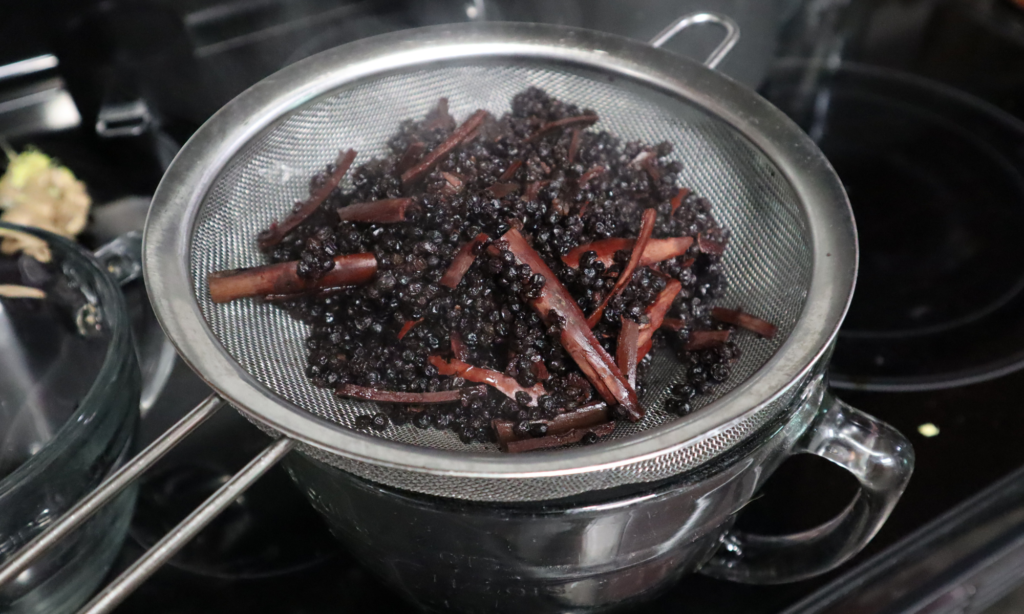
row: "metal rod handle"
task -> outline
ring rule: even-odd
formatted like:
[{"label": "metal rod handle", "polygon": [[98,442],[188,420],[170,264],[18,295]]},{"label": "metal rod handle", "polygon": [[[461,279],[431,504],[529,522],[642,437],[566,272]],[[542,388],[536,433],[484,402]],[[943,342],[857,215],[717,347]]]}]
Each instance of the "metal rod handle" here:
[{"label": "metal rod handle", "polygon": [[660,47],[684,30],[695,25],[708,24],[716,24],[725,29],[725,36],[719,44],[709,55],[704,62],[707,67],[713,69],[717,67],[740,39],[740,29],[738,25],[731,17],[716,13],[702,12],[682,16],[649,41],[649,44],[655,47]]},{"label": "metal rod handle", "polygon": [[53,524],[36,537],[0,568],[0,588],[12,581],[58,542],[80,526],[96,512],[120,493],[183,439],[224,405],[224,401],[216,395],[211,395],[164,433],[130,461],[116,471]]},{"label": "metal rod handle", "polygon": [[295,446],[295,441],[282,437],[266,448],[223,486],[194,511],[86,605],[78,614],[104,614],[111,611],[186,544],[251,485],[288,453]]}]

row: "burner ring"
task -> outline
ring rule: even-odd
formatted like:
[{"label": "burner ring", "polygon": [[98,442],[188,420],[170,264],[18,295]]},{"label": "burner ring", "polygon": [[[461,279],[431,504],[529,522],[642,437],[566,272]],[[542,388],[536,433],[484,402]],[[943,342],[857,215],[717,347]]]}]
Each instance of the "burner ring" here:
[{"label": "burner ring", "polygon": [[841,388],[901,391],[939,389],[991,379],[1024,368],[1024,240],[1024,123],[980,100],[944,85],[895,71],[848,64],[817,74],[817,88],[804,88],[813,69],[807,62],[785,61],[776,68],[765,94],[813,135],[847,187],[857,221],[862,255],[857,291],[837,341],[832,367],[833,384]]}]

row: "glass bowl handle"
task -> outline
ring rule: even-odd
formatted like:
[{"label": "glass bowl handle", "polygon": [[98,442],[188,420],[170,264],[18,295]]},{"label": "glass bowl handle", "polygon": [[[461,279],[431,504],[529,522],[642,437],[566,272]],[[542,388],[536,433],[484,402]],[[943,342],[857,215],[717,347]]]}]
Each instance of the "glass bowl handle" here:
[{"label": "glass bowl handle", "polygon": [[766,536],[731,530],[722,537],[722,546],[700,571],[706,575],[739,582],[758,584],[773,584],[797,581],[819,575],[838,566],[860,551],[882,526],[907,486],[914,466],[914,451],[909,441],[891,426],[841,401],[830,392],[826,392],[818,414],[789,454],[808,453],[829,460],[851,473],[859,482],[860,490],[845,510],[832,520],[808,531],[782,536]]}]

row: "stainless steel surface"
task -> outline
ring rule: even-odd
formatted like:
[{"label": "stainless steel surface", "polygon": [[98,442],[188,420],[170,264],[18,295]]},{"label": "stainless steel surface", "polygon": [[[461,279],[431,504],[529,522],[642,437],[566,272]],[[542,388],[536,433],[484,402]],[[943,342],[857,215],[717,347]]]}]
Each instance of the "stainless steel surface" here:
[{"label": "stainless steel surface", "polygon": [[186,544],[249,487],[294,448],[295,442],[287,439],[279,439],[270,445],[227,482],[223,486],[115,580],[108,585],[81,610],[79,614],[103,614],[109,612]]},{"label": "stainless steel surface", "polygon": [[56,522],[50,526],[0,567],[0,587],[8,584],[40,557],[66,537],[131,484],[152,465],[223,405],[223,401],[216,395],[212,395],[131,460],[116,471],[94,490],[72,507]]},{"label": "stainless steel surface", "polygon": [[0,136],[11,138],[68,129],[79,125],[81,117],[77,108],[62,79],[55,74],[59,61],[53,54],[45,54],[0,66],[0,121]]},{"label": "stainless steel surface", "polygon": [[697,25],[712,23],[720,26],[726,31],[723,40],[709,54],[703,63],[709,68],[715,69],[728,54],[740,39],[740,28],[733,19],[727,16],[713,13],[698,13],[684,16],[668,26],[648,43],[655,48],[661,47],[687,28]]},{"label": "stainless steel surface", "polygon": [[0,66],[0,80],[27,76],[55,68],[59,65],[58,58],[51,54],[44,54],[38,56]]},{"label": "stainless steel surface", "polygon": [[[848,202],[828,163],[794,124],[752,92],[699,65],[642,44],[594,32],[528,24],[477,24],[423,29],[365,40],[309,58],[258,84],[225,107],[195,135],[169,169],[156,196],[146,232],[146,278],[161,322],[187,362],[229,401],[270,432],[299,439],[303,451],[370,480],[423,492],[482,500],[548,499],[627,483],[653,481],[694,468],[744,440],[788,404],[795,387],[825,351],[846,310],[856,272],[856,239]],[[346,428],[368,404],[339,402],[306,382],[301,370],[303,327],[275,309],[246,303],[214,308],[207,302],[204,278],[208,271],[259,263],[252,237],[305,188],[306,176],[342,143],[372,157],[401,118],[421,114],[438,96],[447,95],[456,116],[480,107],[501,113],[511,94],[531,83],[603,113],[602,125],[625,138],[672,141],[688,165],[683,180],[716,203],[718,216],[735,234],[726,263],[733,284],[725,302],[740,303],[774,320],[783,332],[775,343],[747,342],[731,388],[689,417],[673,421],[659,406],[674,375],[672,359],[659,358],[651,391],[644,400],[649,416],[639,427],[620,426],[613,441],[593,446],[524,456],[514,464],[485,446],[464,446],[449,434],[394,428],[375,437]]]}]

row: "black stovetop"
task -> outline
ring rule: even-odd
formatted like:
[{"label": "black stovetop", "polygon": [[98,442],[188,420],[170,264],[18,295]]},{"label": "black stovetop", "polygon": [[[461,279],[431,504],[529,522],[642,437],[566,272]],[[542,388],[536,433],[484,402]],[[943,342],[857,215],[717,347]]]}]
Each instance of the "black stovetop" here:
[{"label": "black stovetop", "polygon": [[[1006,144],[1008,172],[995,174],[983,151],[935,138],[935,132],[881,140],[867,149],[845,146],[868,133],[847,122],[845,127],[816,135],[849,189],[861,225],[862,286],[835,357],[844,400],[894,426],[912,440],[917,454],[916,470],[905,495],[880,533],[853,561],[822,577],[783,586],[747,586],[692,575],[636,612],[771,614],[782,612],[819,591],[866,581],[880,560],[900,561],[943,515],[946,529],[956,524],[961,504],[1024,465],[1024,415],[1017,398],[1024,389],[1024,371],[1015,371],[1018,345],[1007,341],[1024,327],[1022,310],[1005,309],[958,335],[925,337],[918,333],[948,315],[933,308],[971,304],[971,292],[1003,297],[1017,282],[1024,212],[1024,141]],[[233,613],[413,612],[344,553],[279,466],[116,609],[119,614]],[[1024,120],[1024,12],[1014,13],[1008,0],[865,0],[832,24],[834,43],[800,38],[785,29],[781,51],[832,66],[852,59],[953,85]],[[94,88],[100,76],[159,74],[167,83],[110,89],[128,98],[152,95],[163,112],[162,127],[175,139],[184,139],[202,118],[258,75],[230,71],[231,79],[215,80],[220,59],[250,54],[248,44],[261,39],[236,34],[244,20],[234,16],[223,31],[196,17],[185,33],[160,26],[173,10],[132,22],[131,11],[111,21],[111,32],[132,32],[135,55],[128,59],[111,52],[110,73],[91,69],[98,55],[73,54],[68,81],[85,118],[109,95]],[[117,573],[267,443],[264,434],[227,409],[207,423],[147,476]],[[778,534],[810,528],[837,514],[857,489],[851,476],[815,456],[788,459],[739,518],[739,527]],[[151,189],[159,174],[132,162],[145,144],[121,144],[64,134],[31,141],[68,161],[99,146],[105,166],[81,172],[100,200]],[[278,27],[259,57],[268,64],[289,60],[300,42],[329,46],[360,35],[417,24],[414,14],[402,1],[380,3],[394,9],[385,14],[368,9],[370,2],[339,3],[345,10],[312,0],[302,4],[328,11],[338,38],[304,41]],[[151,439],[210,392],[179,362],[165,395],[143,420],[141,440]],[[842,102],[843,78],[818,82],[809,106],[791,110],[812,134],[821,127],[820,104],[834,104],[840,124],[854,116]],[[175,97],[200,83],[174,84],[176,55],[143,53],[153,41],[146,24],[161,34],[156,43],[177,54],[187,39],[196,46],[185,69],[210,81],[207,96]],[[93,47],[83,25],[118,3],[105,2],[75,18],[64,51]],[[895,261],[932,279],[928,289],[912,288],[886,273]],[[970,373],[951,388],[927,374],[955,370],[961,353]],[[958,582],[921,564],[917,580],[943,587]],[[788,65],[777,70],[761,91],[781,99]],[[845,103],[879,102],[877,90],[860,98],[855,90]],[[960,116],[951,124],[975,136],[982,131]],[[884,321],[885,335],[855,334]],[[952,256],[935,247],[949,240],[960,249]],[[845,4],[779,1],[779,6]],[[865,605],[857,614],[879,614],[883,610]],[[109,182],[109,168],[128,169]],[[454,4],[433,0],[428,6]]]}]

